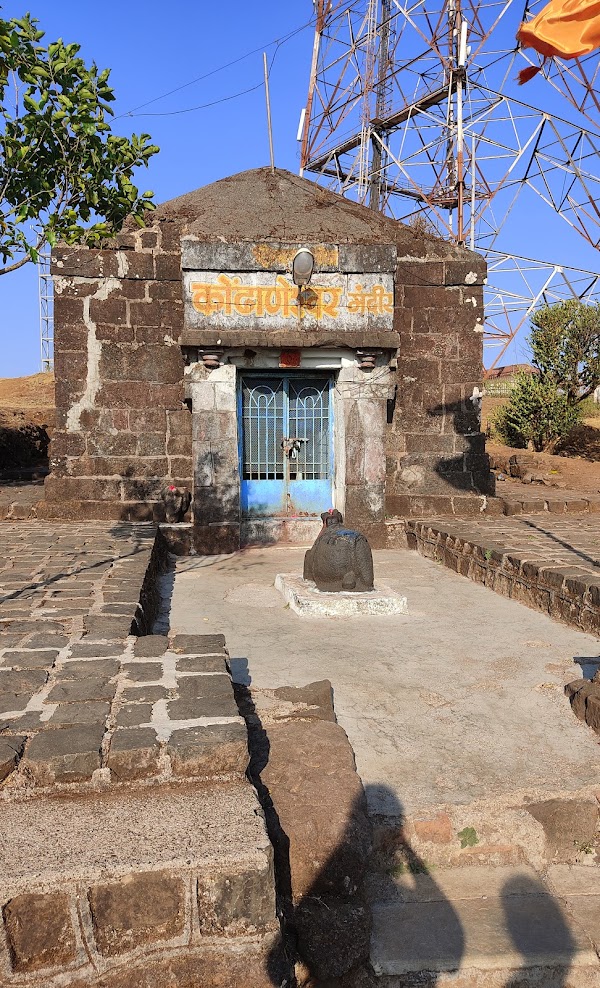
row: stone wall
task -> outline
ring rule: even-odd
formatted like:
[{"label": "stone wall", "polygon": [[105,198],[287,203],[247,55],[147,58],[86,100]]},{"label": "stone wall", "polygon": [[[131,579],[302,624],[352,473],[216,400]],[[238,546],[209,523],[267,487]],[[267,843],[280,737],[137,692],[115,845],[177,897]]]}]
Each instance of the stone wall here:
[{"label": "stone wall", "polygon": [[162,518],[161,492],[168,483],[192,487],[191,417],[183,402],[183,357],[178,343],[182,322],[182,298],[178,226],[164,222],[141,232],[120,234],[106,250],[61,247],[54,250],[52,267],[55,289],[55,354],[57,429],[51,445],[51,476],[46,483],[45,516],[141,520]]},{"label": "stone wall", "polygon": [[[503,518],[497,522],[490,518],[483,522],[457,520],[406,521],[407,546],[479,584],[588,634],[598,635],[600,631],[600,581],[594,565],[590,565],[591,556],[576,550],[564,552],[573,536],[569,531],[570,524],[550,526],[550,522],[543,523],[541,528],[525,519],[525,526],[520,530]],[[580,531],[585,524],[580,517],[574,524]]]},{"label": "stone wall", "polygon": [[480,256],[464,251],[464,259],[444,257],[409,257],[399,259],[396,281],[395,327],[401,338],[398,360],[397,389],[394,407],[390,410],[391,426],[386,436],[388,480],[386,498],[386,514],[408,515],[426,512],[429,501],[436,496],[436,511],[442,510],[439,495],[474,492],[486,494],[493,491],[477,403],[469,400],[482,381],[483,293],[486,265]]},{"label": "stone wall", "polygon": [[[386,516],[422,516],[453,511],[451,496],[494,493],[476,401],[471,400],[482,381],[483,288],[486,268],[481,258],[377,217],[378,230],[367,244],[322,242],[325,260],[336,251],[343,276],[357,278],[356,267],[388,277],[396,255],[394,322],[384,331],[373,324],[367,333],[373,370],[364,369],[364,330],[352,333],[341,318],[338,329],[310,325],[266,332],[263,325],[233,331],[211,322],[185,327],[181,251],[183,242],[193,262],[214,267],[222,252],[242,266],[268,264],[278,271],[288,265],[290,251],[279,250],[275,241],[262,242],[237,233],[231,242],[222,235],[217,245],[204,230],[191,235],[198,204],[185,211],[176,201],[160,208],[149,228],[119,235],[102,250],[60,247],[53,252],[57,429],[50,448],[51,474],[37,516],[160,521],[165,517],[161,496],[168,483],[194,490],[195,521],[217,538],[197,544],[206,551],[223,551],[230,531],[216,532],[218,526],[240,526],[237,451],[235,407],[221,407],[224,391],[197,380],[196,415],[191,415],[192,397],[184,392],[184,361],[203,360],[203,348],[220,345],[221,372],[229,370],[227,348],[294,346],[316,353],[322,348],[356,348],[356,367],[343,369],[336,384],[335,436],[335,500],[351,524],[367,529],[376,544]],[[330,210],[355,211],[356,207],[334,196]],[[331,258],[322,279],[333,278]],[[375,236],[396,241],[376,244]]]}]

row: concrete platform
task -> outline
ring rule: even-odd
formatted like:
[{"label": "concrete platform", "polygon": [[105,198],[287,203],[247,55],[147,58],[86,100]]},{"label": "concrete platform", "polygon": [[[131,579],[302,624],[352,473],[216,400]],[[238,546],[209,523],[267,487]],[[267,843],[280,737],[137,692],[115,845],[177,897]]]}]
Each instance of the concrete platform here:
[{"label": "concrete platform", "polygon": [[407,614],[372,617],[360,616],[326,624],[304,621],[288,608],[272,584],[278,572],[300,570],[304,550],[293,548],[250,549],[235,555],[178,559],[175,577],[168,575],[166,593],[172,593],[170,623],[177,632],[225,632],[235,680],[267,688],[304,684],[327,677],[333,684],[336,714],[351,741],[373,813],[396,817],[450,807],[455,827],[487,825],[486,841],[502,845],[506,833],[518,841],[528,827],[527,841],[543,840],[542,828],[528,814],[510,809],[524,799],[594,791],[600,776],[600,749],[592,732],[573,717],[563,693],[564,684],[579,675],[582,665],[599,658],[598,638],[557,624],[551,619],[466,580],[413,552],[387,550],[374,552],[376,578],[401,593],[409,586]]},{"label": "concrete platform", "polygon": [[316,618],[336,618],[353,617],[359,615],[372,616],[405,613],[407,609],[406,597],[380,585],[375,590],[368,592],[324,592],[317,589],[314,583],[305,580],[298,574],[278,574],[275,579],[275,586],[291,609],[301,617]]}]

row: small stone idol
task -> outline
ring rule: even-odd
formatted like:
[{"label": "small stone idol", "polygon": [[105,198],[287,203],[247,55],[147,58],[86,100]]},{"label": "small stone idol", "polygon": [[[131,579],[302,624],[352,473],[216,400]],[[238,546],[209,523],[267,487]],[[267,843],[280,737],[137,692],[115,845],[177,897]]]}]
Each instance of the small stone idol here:
[{"label": "small stone idol", "polygon": [[191,502],[191,495],[189,491],[170,485],[163,493],[162,498],[165,505],[165,515],[167,523],[172,524],[182,522]]}]

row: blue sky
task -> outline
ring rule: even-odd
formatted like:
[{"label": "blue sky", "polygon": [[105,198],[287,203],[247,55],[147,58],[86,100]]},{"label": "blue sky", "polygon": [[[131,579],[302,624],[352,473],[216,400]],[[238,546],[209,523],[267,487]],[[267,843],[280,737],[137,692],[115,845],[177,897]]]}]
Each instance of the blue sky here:
[{"label": "blue sky", "polygon": [[[308,24],[313,14],[312,0],[260,0],[256,3],[173,0],[167,4],[152,0],[105,0],[101,7],[89,0],[40,2],[29,8],[38,19],[48,41],[58,37],[81,44],[84,60],[112,69],[111,82],[117,95],[115,133],[148,132],[162,150],[136,178],[141,189],[152,189],[160,202],[235,172],[269,163],[263,83],[262,51],[265,47],[272,60],[271,89],[276,165],[297,172],[300,154],[296,136],[300,111],[305,102],[313,40],[313,27],[307,26],[278,49],[271,43]],[[38,290],[37,271],[31,264],[20,271],[0,278],[0,377],[34,373],[40,369]],[[511,249],[518,253],[590,268],[597,267],[598,254],[554,215],[537,211],[536,201],[526,201],[515,214]],[[511,94],[532,102],[544,98],[554,113],[575,117],[565,101],[540,78],[519,91],[511,82]],[[3,17],[22,16],[29,4],[9,0],[2,5]],[[526,357],[523,332],[503,362]],[[245,95],[201,109],[189,109],[227,97],[254,86],[259,87]],[[503,24],[503,43],[511,44],[517,24]],[[189,85],[185,84],[229,62],[236,64]],[[254,48],[256,53],[236,61]],[[172,95],[157,99],[173,89]]]},{"label": "blue sky", "polygon": [[[258,47],[258,52],[229,68],[144,108],[149,113],[168,113],[216,100],[263,82],[262,47],[309,22],[313,11],[311,0],[261,0],[257,3],[213,3],[206,0],[170,0],[166,3],[155,0],[105,0],[101,6],[88,0],[56,0],[52,3],[30,3],[5,2],[2,8],[3,17],[20,16],[29,9],[39,20],[48,42],[58,37],[81,44],[84,60],[112,69],[111,82],[118,100],[113,105],[116,117]],[[116,133],[149,132],[162,151],[138,175],[138,187],[155,191],[156,201],[163,201],[233,173],[268,164],[269,154],[263,87],[251,93],[210,108],[169,116],[124,116],[112,124]],[[37,273],[32,264],[0,279],[0,377],[34,373],[40,369],[39,319]],[[296,135],[300,110],[305,101],[313,38],[310,26],[290,40],[276,53],[270,78],[276,165],[297,172],[299,163]],[[271,59],[276,47],[270,46],[266,51]]]}]

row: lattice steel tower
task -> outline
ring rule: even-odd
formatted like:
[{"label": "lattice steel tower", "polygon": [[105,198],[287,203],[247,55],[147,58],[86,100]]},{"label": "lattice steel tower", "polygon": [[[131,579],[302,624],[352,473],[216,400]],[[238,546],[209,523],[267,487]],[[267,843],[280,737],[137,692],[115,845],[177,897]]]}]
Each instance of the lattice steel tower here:
[{"label": "lattice steel tower", "polygon": [[[572,240],[554,232],[563,220],[595,249],[600,246],[600,105],[594,88],[598,74],[598,54],[568,64],[553,59],[525,90],[516,90],[517,69],[538,60],[519,50],[514,36],[519,23],[533,16],[547,0],[485,0],[314,0],[316,28],[307,102],[301,128],[301,168],[343,194],[405,222],[421,224],[449,240],[479,250],[487,257],[491,277],[486,296],[486,344],[496,348],[496,364],[537,303],[572,296],[589,298],[598,294],[597,258],[593,250],[589,251],[589,270],[573,267],[556,245],[531,258],[521,244],[531,242],[535,224],[540,222],[568,253]],[[523,102],[522,94],[537,99],[538,106]]]},{"label": "lattice steel tower", "polygon": [[54,364],[54,355],[53,351],[54,337],[53,285],[50,270],[50,250],[48,249],[38,254],[38,281],[40,325],[41,371],[52,371]]}]

